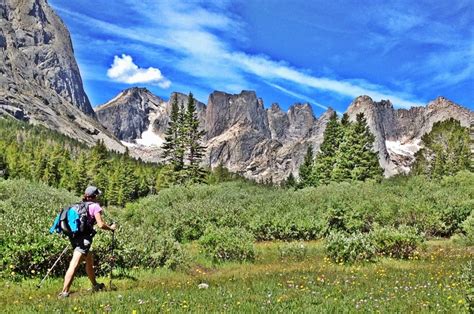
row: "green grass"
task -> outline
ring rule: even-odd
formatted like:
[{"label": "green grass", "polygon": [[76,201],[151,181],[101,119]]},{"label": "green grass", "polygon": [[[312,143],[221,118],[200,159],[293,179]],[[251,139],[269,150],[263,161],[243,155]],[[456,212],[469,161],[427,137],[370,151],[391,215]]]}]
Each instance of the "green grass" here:
[{"label": "green grass", "polygon": [[[325,257],[322,242],[306,242],[306,255],[302,258],[281,257],[278,249],[282,242],[268,242],[258,243],[256,260],[252,263],[237,263],[213,264],[200,253],[194,242],[185,247],[192,257],[191,267],[186,271],[175,272],[161,269],[157,270],[136,269],[127,271],[127,277],[113,279],[118,290],[93,294],[87,291],[89,284],[86,277],[77,278],[73,285],[71,298],[59,301],[56,297],[62,285],[62,278],[49,279],[39,291],[35,286],[39,281],[39,277],[16,282],[0,280],[0,307],[3,313],[40,312],[76,312],[97,313],[110,312],[127,313],[178,312],[305,312],[309,313],[322,312],[336,313],[347,312],[424,312],[467,313],[468,309],[463,293],[466,288],[459,282],[460,268],[468,261],[474,259],[474,250],[460,247],[446,240],[429,241],[426,251],[416,260],[397,260],[383,258],[374,263],[345,266],[332,263]],[[209,289],[197,289],[200,283],[209,283]],[[108,282],[108,278],[100,278],[103,282]]]}]

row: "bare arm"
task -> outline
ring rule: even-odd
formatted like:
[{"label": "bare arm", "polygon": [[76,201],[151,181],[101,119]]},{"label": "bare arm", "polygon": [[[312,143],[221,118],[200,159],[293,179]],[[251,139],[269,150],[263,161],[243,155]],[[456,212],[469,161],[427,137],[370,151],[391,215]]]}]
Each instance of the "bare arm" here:
[{"label": "bare arm", "polygon": [[105,223],[102,218],[101,212],[99,212],[95,214],[95,218],[98,226],[100,229],[114,231],[116,228],[115,224],[110,225],[110,226]]}]

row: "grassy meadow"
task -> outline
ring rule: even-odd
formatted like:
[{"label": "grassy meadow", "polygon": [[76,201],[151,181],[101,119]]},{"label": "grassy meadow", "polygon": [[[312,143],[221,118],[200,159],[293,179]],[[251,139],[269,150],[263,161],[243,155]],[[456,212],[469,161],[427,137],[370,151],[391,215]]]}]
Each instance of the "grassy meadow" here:
[{"label": "grassy meadow", "polygon": [[[68,241],[56,235],[49,235],[48,230],[59,208],[79,199],[67,191],[23,180],[0,180],[0,308],[6,313],[56,312],[63,313],[82,312],[86,313],[225,312],[331,312],[417,312],[469,313],[472,304],[474,247],[462,239],[468,239],[473,219],[474,173],[464,172],[434,182],[417,177],[349,184],[343,183],[299,190],[264,187],[240,181],[219,184],[169,188],[125,206],[106,208],[107,220],[118,220],[116,255],[113,284],[116,290],[91,294],[83,266],[73,286],[71,298],[57,300],[71,252],[64,257],[40,290],[36,286]],[[100,281],[108,283],[111,233],[99,231],[93,245]],[[333,234],[339,235],[331,247],[335,255],[328,254],[328,244]],[[207,284],[208,288],[199,289],[199,284]]]},{"label": "grassy meadow", "polygon": [[[57,300],[56,295],[62,284],[61,278],[48,279],[41,289],[36,289],[37,279],[31,279],[14,282],[3,280],[1,286],[0,306],[6,313],[35,312],[92,313],[115,312],[122,313],[189,312],[303,312],[311,313],[320,312],[338,313],[343,312],[416,312],[469,313],[464,295],[466,288],[460,279],[462,266],[474,257],[474,251],[458,246],[446,240],[429,241],[426,250],[416,259],[401,261],[384,257],[376,263],[365,263],[350,265],[342,265],[331,262],[325,255],[322,241],[301,242],[305,249],[305,255],[282,256],[280,248],[286,244],[279,242],[261,242],[256,245],[256,260],[252,263],[236,263],[216,264],[210,263],[195,244],[191,243],[186,246],[193,259],[191,267],[184,271],[134,269],[124,274],[116,273],[113,283],[117,290],[95,293],[88,292],[89,283],[84,276],[74,281],[71,298],[64,300]],[[202,282],[210,286],[206,289],[197,288]],[[108,283],[108,278],[103,276],[102,281]]]}]

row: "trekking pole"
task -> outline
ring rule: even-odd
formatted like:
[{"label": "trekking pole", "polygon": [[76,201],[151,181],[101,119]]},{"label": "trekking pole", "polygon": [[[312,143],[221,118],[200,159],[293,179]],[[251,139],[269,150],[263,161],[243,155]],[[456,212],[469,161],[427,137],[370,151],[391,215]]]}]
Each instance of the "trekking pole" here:
[{"label": "trekking pole", "polygon": [[112,254],[110,266],[109,281],[109,289],[111,290],[113,289],[112,284],[112,280],[113,274],[112,274],[115,261],[114,249],[115,243],[115,230],[112,230],[112,235],[111,252],[111,256]]},{"label": "trekking pole", "polygon": [[46,274],[39,284],[37,286],[38,290],[40,288],[44,281],[48,276],[59,261],[66,252],[69,246],[70,245],[66,245],[66,246],[58,258],[54,263],[51,268],[49,268]]}]

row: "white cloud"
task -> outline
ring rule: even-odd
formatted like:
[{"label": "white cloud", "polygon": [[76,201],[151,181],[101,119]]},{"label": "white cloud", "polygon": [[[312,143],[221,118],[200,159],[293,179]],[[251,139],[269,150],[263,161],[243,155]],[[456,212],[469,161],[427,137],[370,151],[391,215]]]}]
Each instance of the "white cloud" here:
[{"label": "white cloud", "polygon": [[130,84],[146,83],[156,85],[160,87],[165,89],[170,87],[171,82],[162,75],[161,71],[157,68],[150,67],[146,69],[140,68],[134,63],[132,57],[123,53],[121,57],[117,56],[114,57],[114,61],[110,68],[109,68],[107,72],[107,76],[111,79],[118,82]]},{"label": "white cloud", "polygon": [[[263,81],[282,84],[290,82],[293,87],[303,86],[318,90],[322,90],[354,98],[361,95],[367,95],[378,101],[382,99],[389,99],[398,107],[420,106],[423,102],[410,95],[393,91],[360,79],[342,80],[316,76],[307,71],[291,66],[285,62],[273,60],[265,55],[252,55],[232,48],[232,41],[225,41],[216,36],[213,31],[226,34],[234,32],[239,35],[240,29],[240,23],[231,19],[226,15],[228,11],[219,8],[207,9],[198,2],[172,1],[146,1],[134,7],[144,19],[153,21],[153,25],[148,28],[142,28],[122,27],[73,12],[61,9],[59,11],[70,15],[78,21],[99,27],[101,30],[128,40],[132,40],[162,48],[168,50],[179,59],[174,65],[178,70],[200,79],[214,89],[231,86],[235,89],[250,89],[251,85],[246,78],[250,75]],[[286,92],[298,93],[289,90],[285,85]],[[160,15],[161,19],[152,18]],[[157,36],[156,28],[160,30]],[[137,67],[137,71],[144,70]],[[138,74],[132,78],[139,78]]]}]

